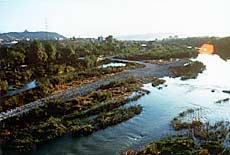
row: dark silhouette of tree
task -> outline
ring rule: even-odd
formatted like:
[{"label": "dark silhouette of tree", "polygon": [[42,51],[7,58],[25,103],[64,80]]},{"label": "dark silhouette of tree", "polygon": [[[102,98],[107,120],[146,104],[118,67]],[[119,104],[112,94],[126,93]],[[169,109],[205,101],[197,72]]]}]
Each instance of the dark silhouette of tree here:
[{"label": "dark silhouette of tree", "polygon": [[7,53],[9,50],[10,49],[5,46],[0,46],[0,59],[5,59],[7,57]]},{"label": "dark silhouette of tree", "polygon": [[230,58],[230,37],[225,37],[227,38],[222,38],[217,40],[214,42],[215,52],[216,54],[220,55],[220,57],[226,60]]},{"label": "dark silhouette of tree", "polygon": [[105,38],[106,43],[111,44],[113,43],[113,37],[114,36],[110,35],[109,36]]}]

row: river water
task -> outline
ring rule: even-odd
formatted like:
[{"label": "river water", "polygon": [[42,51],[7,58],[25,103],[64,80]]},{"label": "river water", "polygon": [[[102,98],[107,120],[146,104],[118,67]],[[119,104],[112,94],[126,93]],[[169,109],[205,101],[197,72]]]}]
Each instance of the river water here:
[{"label": "river water", "polygon": [[100,67],[104,68],[111,67],[125,67],[126,65],[126,63],[115,62],[111,62],[111,63],[101,65]]},{"label": "river water", "polygon": [[10,85],[8,88],[8,90],[7,94],[3,95],[5,96],[0,96],[0,101],[1,99],[2,98],[10,96],[13,96],[24,92],[35,88],[37,87],[36,80],[32,80],[34,81],[29,82],[24,85],[23,86],[23,87],[17,89],[13,87],[15,87],[14,85]]},{"label": "river water", "polygon": [[200,55],[195,59],[203,62],[206,66],[207,69],[195,79],[182,81],[178,78],[175,79],[167,77],[164,78],[167,82],[163,85],[161,89],[154,87],[150,84],[145,84],[144,89],[150,90],[151,93],[130,104],[141,104],[143,107],[143,112],[139,115],[125,122],[94,133],[92,135],[84,137],[77,137],[75,138],[67,135],[50,142],[38,146],[31,152],[23,153],[23,155],[81,155],[109,155],[118,154],[121,150],[130,149],[137,149],[154,140],[170,135],[175,134],[175,132],[170,128],[169,123],[178,113],[189,108],[201,108],[200,114],[204,120],[212,122],[223,120],[230,120],[230,102],[214,103],[219,100],[225,99],[230,97],[230,94],[224,93],[223,90],[230,90],[230,61],[224,61],[217,55]]}]

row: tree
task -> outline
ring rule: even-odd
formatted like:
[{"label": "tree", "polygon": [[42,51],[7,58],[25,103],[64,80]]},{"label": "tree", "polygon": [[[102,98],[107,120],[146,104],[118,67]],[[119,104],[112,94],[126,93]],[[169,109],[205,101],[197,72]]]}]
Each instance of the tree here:
[{"label": "tree", "polygon": [[0,59],[5,59],[7,57],[7,53],[9,49],[5,46],[0,46]]},{"label": "tree", "polygon": [[103,47],[105,51],[109,54],[111,54],[116,51],[118,51],[116,49],[118,45],[119,44],[116,44],[115,40],[114,40],[112,35],[109,35],[109,36],[105,38],[105,42],[104,47]]},{"label": "tree", "polygon": [[17,52],[12,50],[7,53],[7,57],[9,64],[11,64],[12,67],[14,67],[23,63],[24,63],[25,59],[25,55],[23,53],[19,52]]},{"label": "tree", "polygon": [[55,46],[51,43],[47,43],[46,45],[45,43],[45,51],[48,57],[47,59],[48,63],[49,63],[55,60],[57,52],[57,50]]},{"label": "tree", "polygon": [[86,56],[85,59],[85,63],[87,68],[89,68],[95,66],[97,62],[97,57],[93,55],[89,56]]},{"label": "tree", "polygon": [[105,38],[106,43],[111,44],[113,43],[113,37],[114,36],[110,35],[109,36]]},{"label": "tree", "polygon": [[46,62],[48,56],[47,55],[42,45],[39,41],[36,40],[32,42],[29,48],[29,51],[27,51],[27,55],[26,58],[28,63],[31,64],[44,64],[42,63]]},{"label": "tree", "polygon": [[62,51],[61,55],[63,56],[61,57],[65,59],[65,61],[69,59],[71,59],[72,56],[74,56],[75,52],[73,48],[71,47],[73,46],[69,46],[68,44],[68,46],[62,49],[61,51]]},{"label": "tree", "polygon": [[71,39],[70,37],[70,40],[75,41],[76,39],[76,37],[74,35]]}]

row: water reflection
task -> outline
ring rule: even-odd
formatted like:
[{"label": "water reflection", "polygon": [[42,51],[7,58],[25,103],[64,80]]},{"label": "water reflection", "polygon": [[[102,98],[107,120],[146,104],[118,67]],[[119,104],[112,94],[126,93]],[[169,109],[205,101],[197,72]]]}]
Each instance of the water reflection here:
[{"label": "water reflection", "polygon": [[[190,84],[195,86],[212,88],[219,89],[230,89],[230,71],[229,73],[230,66],[230,62],[229,60],[225,61],[222,59],[217,55],[216,54],[212,55],[203,54],[199,54],[196,60],[200,61],[206,65],[206,69],[203,73],[199,75],[197,79],[193,80],[189,80],[189,82]],[[182,84],[183,82],[183,81],[181,82]],[[184,82],[185,84],[186,82],[186,81]]]}]

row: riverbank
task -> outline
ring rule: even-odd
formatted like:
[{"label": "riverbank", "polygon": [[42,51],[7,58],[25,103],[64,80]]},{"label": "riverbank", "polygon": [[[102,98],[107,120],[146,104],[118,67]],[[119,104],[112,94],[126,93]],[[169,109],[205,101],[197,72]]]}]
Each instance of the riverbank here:
[{"label": "riverbank", "polygon": [[[171,63],[166,65],[161,65],[144,63],[145,67],[143,68],[134,69],[130,70],[127,70],[116,75],[105,78],[103,78],[94,82],[81,85],[75,88],[71,88],[66,90],[49,96],[45,98],[39,99],[35,101],[17,108],[9,110],[9,111],[0,113],[0,121],[1,121],[10,117],[20,115],[29,111],[45,105],[44,102],[46,102],[53,99],[57,99],[67,100],[74,97],[78,96],[82,96],[86,95],[91,92],[104,85],[108,85],[111,81],[117,81],[115,80],[124,81],[131,77],[137,78],[141,78],[154,77],[161,78],[165,76],[171,76],[171,74],[170,67],[174,66],[178,66],[182,65],[186,63],[185,61],[175,61]],[[120,60],[121,62],[125,61],[126,63],[127,61],[128,60]],[[137,62],[135,61],[128,61],[129,62]]]},{"label": "riverbank", "polygon": [[[180,60],[164,65],[152,64],[144,63],[145,67],[129,70],[89,83],[81,85],[76,88],[68,89],[43,99],[40,103],[36,100],[37,104],[32,103],[28,104],[33,107],[26,107],[23,109],[16,108],[17,110],[15,113],[11,111],[10,115],[4,117],[1,122],[1,135],[3,136],[2,143],[3,148],[10,149],[16,149],[20,151],[26,151],[32,149],[32,145],[42,143],[64,135],[70,133],[75,136],[87,135],[100,130],[127,120],[141,113],[142,107],[138,105],[122,107],[131,101],[134,101],[149,92],[141,89],[142,83],[152,83],[152,86],[156,87],[166,81],[158,78],[171,75],[171,67],[182,66],[187,62]],[[119,60],[121,61],[128,61],[129,60]],[[15,134],[14,138],[10,137]],[[135,63],[131,61],[127,63]],[[27,134],[21,134],[23,133],[29,133]]]},{"label": "riverbank", "polygon": [[[15,149],[19,151],[26,151],[31,150],[33,145],[45,142],[70,133],[74,136],[88,135],[112,125],[115,125],[131,118],[141,113],[142,109],[141,105],[132,105],[128,106],[129,102],[137,100],[148,92],[148,91],[141,89],[142,83],[151,82],[157,85],[164,83],[164,81],[157,78],[145,78],[141,79],[133,78],[129,78],[124,81],[112,81],[106,85],[100,85],[100,87],[86,95],[69,98],[66,101],[59,98],[44,102],[44,106],[33,109],[22,115],[15,116],[1,121],[0,126],[0,131],[1,137],[0,141],[3,149]],[[125,108],[124,105],[128,105]]]}]

